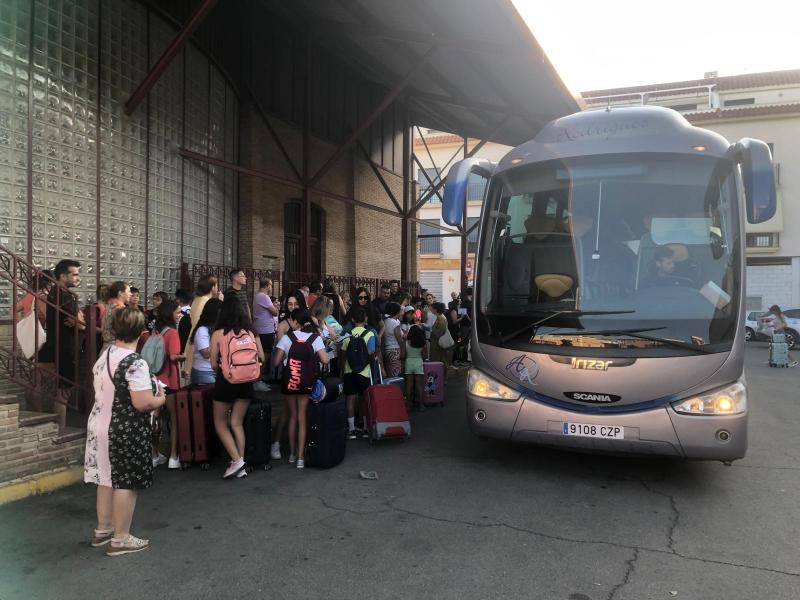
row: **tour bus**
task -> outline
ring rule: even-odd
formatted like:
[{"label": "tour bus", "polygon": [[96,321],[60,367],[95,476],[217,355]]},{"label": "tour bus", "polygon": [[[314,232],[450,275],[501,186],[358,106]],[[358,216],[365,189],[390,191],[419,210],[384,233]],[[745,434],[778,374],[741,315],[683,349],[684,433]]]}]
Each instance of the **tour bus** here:
[{"label": "tour bus", "polygon": [[552,121],[532,140],[512,150],[498,163],[472,157],[455,164],[447,175],[442,216],[449,225],[463,226],[465,190],[472,172],[488,179],[481,219],[472,314],[471,367],[468,378],[467,409],[470,428],[478,436],[588,451],[732,461],[746,455],[748,414],[744,361],[745,218],[754,224],[773,217],[776,201],[771,155],[766,143],[746,137],[733,145],[714,132],[694,127],[680,114],[667,108],[639,106],[588,110]]}]

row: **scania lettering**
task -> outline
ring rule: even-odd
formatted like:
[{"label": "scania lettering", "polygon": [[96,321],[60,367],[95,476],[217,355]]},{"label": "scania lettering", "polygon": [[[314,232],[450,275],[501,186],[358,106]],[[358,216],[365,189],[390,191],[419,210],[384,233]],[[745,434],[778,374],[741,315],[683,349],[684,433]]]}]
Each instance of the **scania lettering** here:
[{"label": "scania lettering", "polygon": [[467,393],[468,422],[478,436],[598,452],[663,455],[730,462],[744,456],[747,448],[747,398],[744,374],[744,222],[761,223],[773,216],[776,204],[774,174],[768,145],[747,137],[732,144],[716,133],[692,126],[677,112],[661,107],[628,107],[586,111],[558,119],[545,126],[533,140],[511,150],[498,164],[472,157],[455,164],[448,173],[443,204],[443,219],[450,225],[462,224],[466,189],[472,173],[488,179],[480,226],[473,309],[472,360]]}]

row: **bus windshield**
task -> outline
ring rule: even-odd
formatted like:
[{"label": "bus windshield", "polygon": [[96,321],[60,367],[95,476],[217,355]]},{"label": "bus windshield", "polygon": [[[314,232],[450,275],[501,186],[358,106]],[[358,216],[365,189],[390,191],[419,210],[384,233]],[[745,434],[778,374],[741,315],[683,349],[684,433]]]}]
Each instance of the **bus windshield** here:
[{"label": "bus windshield", "polygon": [[698,154],[641,153],[633,155],[602,155],[562,159],[527,165],[498,174],[491,181],[484,218],[479,267],[477,315],[479,340],[489,344],[555,354],[587,353],[654,356],[687,354],[695,345],[707,352],[729,351],[735,335],[739,303],[741,258],[735,165],[730,161]]}]

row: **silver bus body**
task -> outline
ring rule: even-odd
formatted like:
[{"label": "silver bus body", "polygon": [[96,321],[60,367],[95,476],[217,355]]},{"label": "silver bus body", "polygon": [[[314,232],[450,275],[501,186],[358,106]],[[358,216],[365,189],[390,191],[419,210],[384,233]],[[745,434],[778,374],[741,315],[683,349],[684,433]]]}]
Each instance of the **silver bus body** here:
[{"label": "silver bus body", "polygon": [[[481,223],[475,278],[471,366],[466,403],[469,428],[478,436],[585,451],[731,461],[743,457],[747,449],[747,406],[744,376],[744,222],[770,219],[775,203],[769,151],[762,142],[747,139],[733,145],[716,133],[694,127],[676,112],[654,106],[586,111],[552,121],[532,140],[512,150],[496,165],[474,158],[452,167],[445,192],[444,220],[452,225],[461,222],[464,177],[477,172],[489,178]],[[660,288],[671,280],[650,264],[655,282],[648,288],[643,254],[673,252],[673,263],[684,255],[685,268],[696,267],[698,282]],[[614,252],[620,254],[622,291],[605,293],[613,276],[597,270],[600,263]],[[579,237],[581,210],[593,225]],[[709,185],[704,191],[699,164],[708,165]],[[708,242],[696,241],[698,226],[706,225]],[[616,249],[610,254],[603,250],[604,234]],[[565,248],[573,254],[568,266],[559,254]],[[636,213],[639,200],[647,206],[642,219]],[[688,242],[668,243],[670,234]],[[555,276],[555,287],[545,285]]]}]

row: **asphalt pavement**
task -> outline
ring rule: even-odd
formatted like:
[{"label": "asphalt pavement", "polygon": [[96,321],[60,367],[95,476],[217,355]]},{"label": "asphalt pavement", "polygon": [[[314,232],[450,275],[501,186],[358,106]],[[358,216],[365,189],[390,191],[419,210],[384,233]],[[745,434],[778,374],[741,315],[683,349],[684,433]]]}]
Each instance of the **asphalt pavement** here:
[{"label": "asphalt pavement", "polygon": [[[746,458],[733,464],[590,456],[498,442],[482,442],[468,433],[464,408],[465,371],[448,383],[446,408],[412,414],[413,438],[403,443],[350,442],[345,462],[332,470],[293,469],[284,460],[268,472],[256,472],[243,480],[223,481],[221,460],[211,470],[157,471],[155,486],[140,495],[132,532],[152,540],[152,548],[139,554],[110,558],[87,544],[94,524],[94,487],[79,485],[0,508],[0,600],[51,598],[188,598],[346,599],[435,598],[439,599],[506,598],[577,600],[714,599],[800,599],[800,393],[800,369],[770,369],[766,364],[766,344],[752,343],[747,352],[750,411],[750,447]],[[379,480],[361,480],[359,471],[377,471]]]}]

